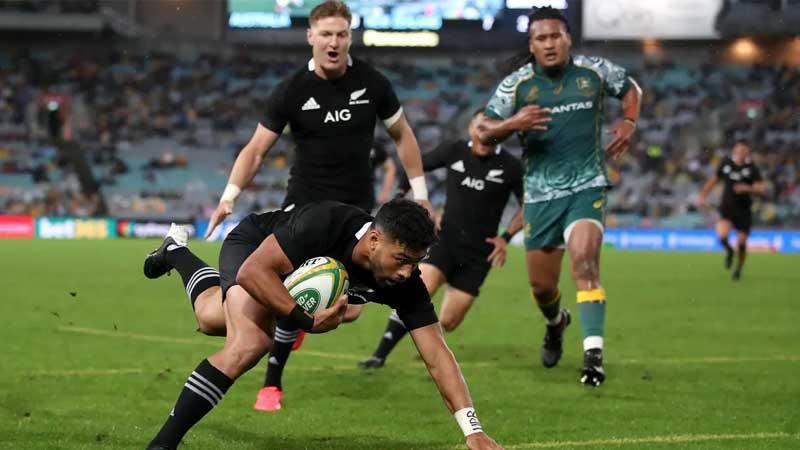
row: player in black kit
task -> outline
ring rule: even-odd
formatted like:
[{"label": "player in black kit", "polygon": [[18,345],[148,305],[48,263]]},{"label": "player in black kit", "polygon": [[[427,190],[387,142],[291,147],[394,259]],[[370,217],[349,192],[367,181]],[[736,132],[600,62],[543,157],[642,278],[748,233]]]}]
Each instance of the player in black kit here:
[{"label": "player in black kit", "polygon": [[705,203],[706,197],[718,181],[724,181],[722,197],[719,209],[720,219],[717,224],[716,229],[720,241],[726,252],[724,268],[728,269],[732,266],[734,251],[728,241],[728,235],[733,228],[737,231],[737,263],[732,276],[734,280],[739,280],[746,255],[747,240],[751,229],[752,219],[751,207],[752,203],[751,194],[762,194],[765,187],[759,170],[750,159],[751,148],[747,142],[740,140],[735,143],[731,158],[725,158],[719,165],[716,172],[703,187],[699,194],[699,201],[701,205]]},{"label": "player in black kit", "polygon": [[[449,332],[457,328],[472,305],[490,268],[504,265],[507,243],[522,226],[521,211],[516,214],[504,233],[496,235],[503,211],[512,192],[521,204],[522,198],[523,167],[518,159],[500,147],[481,144],[477,137],[477,126],[482,118],[482,111],[474,115],[469,127],[470,141],[445,142],[432,151],[423,155],[423,167],[426,172],[447,166],[446,199],[439,241],[431,247],[427,256],[420,265],[421,276],[431,297],[443,283],[448,284],[440,312],[440,322],[444,330]],[[401,317],[393,311],[378,347],[370,358],[359,363],[359,367],[366,369],[382,367],[388,355],[407,332]]]},{"label": "player in black kit", "polygon": [[[316,6],[310,13],[307,34],[313,57],[308,64],[282,80],[270,94],[264,115],[253,137],[238,156],[219,204],[209,221],[208,236],[220,221],[233,211],[233,202],[242,189],[253,179],[267,153],[288,125],[296,145],[294,162],[292,166],[283,208],[288,211],[311,202],[333,200],[355,205],[368,212],[375,207],[374,171],[370,163],[377,119],[381,120],[396,145],[399,158],[406,172],[410,174],[415,200],[431,210],[420,159],[419,147],[392,86],[386,77],[366,63],[350,56],[351,34],[351,11],[342,1],[327,1]],[[276,342],[269,357],[264,385],[257,395],[254,408],[263,411],[280,411],[283,393],[282,374],[293,345],[302,332],[279,322],[276,334]]]},{"label": "player in black kit", "polygon": [[[312,203],[295,209],[291,212],[277,211],[247,216],[225,239],[220,254],[220,277],[207,277],[210,268],[186,248],[186,232],[183,227],[173,226],[161,246],[145,258],[144,273],[149,278],[158,278],[172,269],[177,270],[192,301],[201,330],[227,336],[223,349],[202,361],[190,375],[173,409],[162,428],[148,446],[148,450],[174,450],[188,430],[216,406],[236,379],[258,363],[272,344],[275,322],[278,317],[288,317],[297,328],[322,333],[336,328],[341,322],[349,299],[382,303],[394,308],[407,326],[431,375],[446,403],[464,432],[468,449],[495,450],[502,448],[483,432],[474,410],[467,387],[454,356],[445,343],[433,306],[416,267],[435,238],[434,224],[425,208],[408,200],[397,199],[385,204],[374,218],[357,207],[337,202]],[[344,265],[349,275],[350,289],[333,306],[311,316],[296,303],[282,283],[282,279],[307,260],[322,255],[333,257]],[[218,316],[224,316],[222,328]]]}]

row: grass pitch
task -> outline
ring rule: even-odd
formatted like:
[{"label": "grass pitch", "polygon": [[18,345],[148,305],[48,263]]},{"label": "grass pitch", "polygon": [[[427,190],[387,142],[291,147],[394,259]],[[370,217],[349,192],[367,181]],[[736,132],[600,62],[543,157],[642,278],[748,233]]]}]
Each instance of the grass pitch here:
[{"label": "grass pitch", "polygon": [[[741,281],[735,284],[722,268],[722,254],[625,252],[605,250],[602,263],[603,281],[609,296],[606,344],[607,384],[596,390],[578,384],[581,360],[580,327],[576,321],[567,333],[564,358],[556,369],[544,369],[537,360],[544,324],[529,299],[522,252],[513,249],[506,267],[490,274],[482,293],[463,325],[446,339],[460,362],[485,429],[508,449],[800,449],[800,309],[797,304],[800,256],[752,253]],[[5,290],[0,307],[4,325],[0,330],[0,449],[142,449],[164,421],[191,369],[221,346],[222,340],[199,334],[177,274],[151,282],[141,275],[142,258],[157,241],[1,241],[0,279]],[[381,305],[369,305],[360,321],[327,334],[308,337],[301,351],[294,354],[285,373],[284,410],[276,414],[257,413],[251,407],[264,374],[263,364],[241,378],[218,407],[186,436],[184,449],[334,449],[439,450],[464,448],[463,438],[409,341],[400,344],[384,369],[371,373],[359,372],[354,363],[370,354],[382,333],[389,310]],[[218,244],[192,243],[199,255],[216,264]],[[562,286],[565,299],[574,299],[574,291],[566,271]],[[574,300],[564,302],[576,314]]]}]

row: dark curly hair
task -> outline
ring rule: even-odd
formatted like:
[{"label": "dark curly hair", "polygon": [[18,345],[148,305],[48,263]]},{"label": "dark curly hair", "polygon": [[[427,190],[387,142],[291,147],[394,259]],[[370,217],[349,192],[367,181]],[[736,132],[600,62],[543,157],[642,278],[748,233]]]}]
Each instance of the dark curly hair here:
[{"label": "dark curly hair", "polygon": [[[568,34],[570,30],[569,24],[566,18],[560,10],[552,7],[546,6],[547,7],[533,8],[528,15],[529,23],[529,28],[535,21],[552,19],[561,21],[565,27]],[[534,57],[529,51],[527,45],[527,36],[526,39],[525,49],[512,56],[505,65],[510,73],[531,62],[535,61]]]},{"label": "dark curly hair", "polygon": [[413,201],[404,199],[393,199],[382,206],[377,212],[373,225],[391,239],[413,250],[425,250],[437,240],[434,222],[425,208]]}]

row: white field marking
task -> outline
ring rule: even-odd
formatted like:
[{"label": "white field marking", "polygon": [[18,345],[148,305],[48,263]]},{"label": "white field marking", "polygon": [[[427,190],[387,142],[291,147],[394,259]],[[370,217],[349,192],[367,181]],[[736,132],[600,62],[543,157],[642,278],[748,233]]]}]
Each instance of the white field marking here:
[{"label": "white field marking", "polygon": [[[761,433],[738,434],[716,434],[670,435],[642,437],[595,439],[579,441],[551,441],[514,444],[504,446],[507,450],[549,448],[590,447],[601,446],[619,446],[653,444],[665,444],[732,441],[743,440],[755,440],[784,439],[796,440],[800,439],[800,434],[793,434],[781,432],[759,432]],[[458,447],[450,447],[454,449],[463,448],[463,445]]]},{"label": "white field marking", "polygon": [[58,377],[65,376],[108,376],[134,374],[140,374],[145,373],[145,370],[141,368],[120,368],[118,369],[89,369],[67,370],[43,370],[31,372],[23,375],[32,376]]},{"label": "white field marking", "polygon": [[[199,339],[183,338],[140,334],[118,331],[113,331],[71,326],[58,326],[58,331],[68,332],[108,337],[122,338],[152,342],[157,342],[174,344],[197,345],[202,345],[213,346],[219,348],[222,346],[223,340],[219,339]],[[354,361],[358,361],[365,358],[355,355],[324,352],[305,350],[301,353],[314,356],[331,359],[341,359]]]},{"label": "white field marking", "polygon": [[[717,356],[681,358],[662,358],[642,359],[636,358],[611,361],[616,364],[676,364],[733,363],[769,362],[792,361],[800,361],[800,355],[776,355],[760,357],[733,357]],[[218,339],[196,339],[140,334],[118,331],[103,330],[83,327],[67,326],[60,326],[56,329],[60,331],[101,336],[123,338],[153,342],[180,344],[213,346],[219,348],[222,342]],[[367,357],[363,356],[308,350],[304,350],[300,353],[323,358],[359,361]],[[497,367],[503,364],[496,362],[459,362],[462,367]],[[407,364],[411,366],[422,365],[422,361]]]}]

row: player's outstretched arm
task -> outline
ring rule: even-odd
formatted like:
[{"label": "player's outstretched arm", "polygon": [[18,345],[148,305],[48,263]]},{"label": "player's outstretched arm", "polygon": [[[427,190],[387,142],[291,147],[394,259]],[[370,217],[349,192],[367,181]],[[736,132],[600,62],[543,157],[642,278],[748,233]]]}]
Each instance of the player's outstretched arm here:
[{"label": "player's outstretched arm", "polygon": [[486,242],[494,246],[492,252],[488,255],[486,260],[492,264],[492,267],[500,267],[504,265],[507,253],[507,245],[513,237],[522,227],[523,219],[522,208],[520,207],[508,226],[505,232],[498,236],[486,238]]},{"label": "player's outstretched arm", "polygon": [[701,206],[705,204],[706,198],[708,194],[713,188],[719,180],[718,176],[713,175],[706,183],[698,194],[698,204]]},{"label": "player's outstretched arm", "polygon": [[259,123],[251,139],[240,152],[235,161],[226,187],[215,210],[211,216],[205,238],[208,238],[221,221],[233,212],[234,203],[243,188],[251,182],[260,168],[265,156],[279,138],[279,134],[270,130]]},{"label": "player's outstretched arm", "polygon": [[467,447],[471,450],[502,450],[502,447],[484,432],[473,407],[472,402],[467,385],[453,354],[445,343],[439,323],[436,323],[409,331],[418,350],[441,394],[446,404],[465,434]]},{"label": "player's outstretched arm", "polygon": [[428,198],[428,192],[424,177],[423,168],[419,146],[413,131],[407,121],[405,115],[401,113],[397,121],[388,128],[387,131],[396,144],[399,159],[409,181],[412,191],[414,200],[424,206],[428,211],[431,217],[435,217],[435,213],[431,204]]},{"label": "player's outstretched arm", "polygon": [[640,115],[642,91],[634,79],[629,77],[630,86],[622,99],[623,119],[608,132],[614,135],[613,139],[606,147],[606,151],[613,159],[617,159],[626,153],[630,147],[630,140],[635,130]]}]

